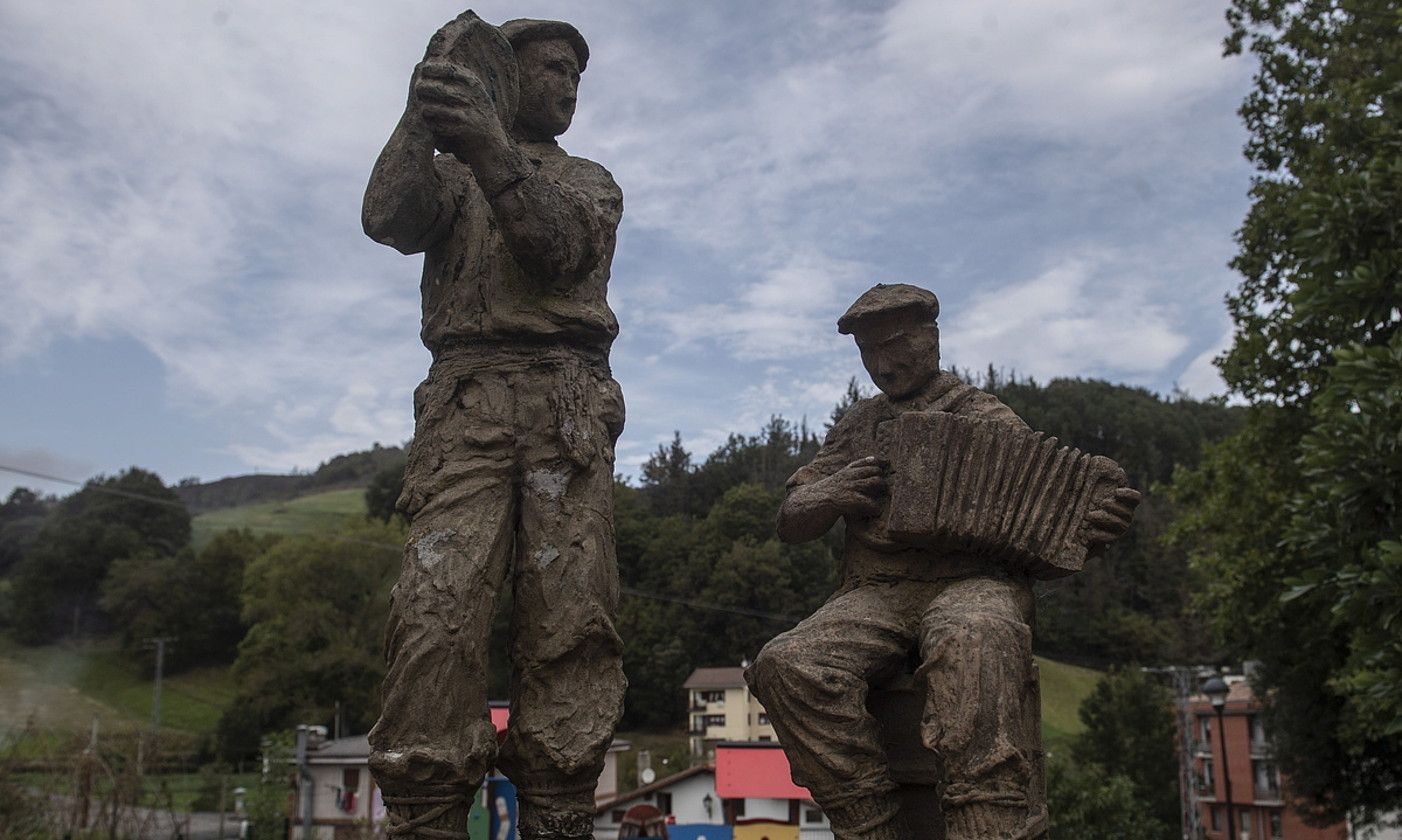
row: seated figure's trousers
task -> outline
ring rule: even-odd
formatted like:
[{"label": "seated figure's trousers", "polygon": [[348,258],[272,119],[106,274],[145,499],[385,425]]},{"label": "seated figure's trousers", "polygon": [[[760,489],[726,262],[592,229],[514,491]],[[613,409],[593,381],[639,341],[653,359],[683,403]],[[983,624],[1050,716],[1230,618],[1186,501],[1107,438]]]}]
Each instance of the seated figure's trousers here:
[{"label": "seated figure's trousers", "polygon": [[1027,581],[990,577],[974,577],[942,582],[892,581],[849,584],[812,616],[765,646],[747,675],[789,757],[794,781],[807,787],[829,815],[839,840],[934,837],[931,827],[900,826],[897,801],[878,726],[866,705],[869,686],[885,683],[903,671],[914,653],[919,657],[917,678],[925,682],[927,700],[921,727],[923,744],[940,755],[946,774],[942,806],[949,840],[1025,837],[1036,830],[1041,803],[1029,803],[1041,735],[1028,722],[1038,720],[1024,705],[1035,697],[1030,625],[1033,598]]},{"label": "seated figure's trousers", "polygon": [[[604,364],[549,350],[518,356],[437,361],[415,395],[416,427],[400,503],[412,521],[386,633],[387,676],[382,687],[382,715],[369,736],[373,774],[403,827],[406,813],[430,829],[423,836],[443,836],[444,826],[456,833],[457,804],[474,793],[492,767],[499,766],[518,788],[523,837],[590,836],[594,790],[622,708],[625,681],[615,620],[619,592],[612,521],[613,446],[623,422],[622,396]],[[499,750],[486,696],[489,633],[498,598],[508,579],[513,591],[511,716],[507,735]]]}]

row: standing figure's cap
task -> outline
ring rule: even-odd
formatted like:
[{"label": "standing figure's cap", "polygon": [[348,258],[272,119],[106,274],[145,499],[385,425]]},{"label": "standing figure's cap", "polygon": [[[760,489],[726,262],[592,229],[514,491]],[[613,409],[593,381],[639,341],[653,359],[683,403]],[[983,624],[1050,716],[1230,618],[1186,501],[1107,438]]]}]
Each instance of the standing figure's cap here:
[{"label": "standing figure's cap", "polygon": [[907,311],[918,317],[926,317],[933,322],[939,317],[940,305],[935,293],[909,284],[878,284],[861,295],[837,321],[839,334],[850,335],[863,321],[878,316],[888,316],[894,313]]},{"label": "standing figure's cap", "polygon": [[562,21],[527,19],[512,19],[500,25],[499,29],[507,39],[514,49],[519,49],[522,45],[534,41],[554,39],[562,39],[569,43],[576,54],[580,72],[584,71],[588,61],[589,49],[583,37],[573,25]]}]

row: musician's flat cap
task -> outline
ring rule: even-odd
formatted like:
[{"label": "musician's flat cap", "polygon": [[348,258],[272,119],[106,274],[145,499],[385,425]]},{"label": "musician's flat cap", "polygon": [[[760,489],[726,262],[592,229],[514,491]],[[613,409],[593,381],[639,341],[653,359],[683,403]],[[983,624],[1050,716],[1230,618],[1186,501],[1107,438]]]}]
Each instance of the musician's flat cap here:
[{"label": "musician's flat cap", "polygon": [[859,297],[837,321],[838,330],[842,335],[851,334],[861,322],[878,315],[888,316],[894,313],[908,311],[913,315],[927,317],[932,322],[938,317],[940,306],[935,293],[909,284],[877,284]]},{"label": "musician's flat cap", "polygon": [[499,28],[514,49],[519,49],[524,44],[538,40],[561,39],[569,43],[576,54],[580,72],[584,72],[589,56],[589,49],[583,37],[573,25],[562,21],[527,19],[513,19],[502,24]]}]

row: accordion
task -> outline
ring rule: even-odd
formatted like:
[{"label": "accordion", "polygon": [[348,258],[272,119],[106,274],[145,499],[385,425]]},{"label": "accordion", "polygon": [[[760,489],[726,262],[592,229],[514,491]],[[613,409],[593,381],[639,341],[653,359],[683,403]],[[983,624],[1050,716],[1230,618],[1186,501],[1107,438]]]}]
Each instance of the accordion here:
[{"label": "accordion", "polygon": [[1111,459],[1059,446],[1056,438],[997,422],[971,419],[944,412],[902,414],[893,421],[886,454],[890,464],[890,500],[886,530],[892,538],[907,543],[996,557],[1007,566],[1044,580],[1080,572],[1095,545],[1083,539],[1085,517],[1101,501],[1128,485],[1125,471]]}]

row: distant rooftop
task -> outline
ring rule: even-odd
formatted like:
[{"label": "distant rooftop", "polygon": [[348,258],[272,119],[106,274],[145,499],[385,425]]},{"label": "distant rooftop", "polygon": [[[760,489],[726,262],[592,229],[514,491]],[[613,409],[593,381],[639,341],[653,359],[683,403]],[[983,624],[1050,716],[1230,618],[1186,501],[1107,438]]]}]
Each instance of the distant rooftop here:
[{"label": "distant rooftop", "polygon": [[746,683],[744,677],[744,667],[706,667],[695,669],[682,687],[687,690],[710,690],[745,687]]}]

